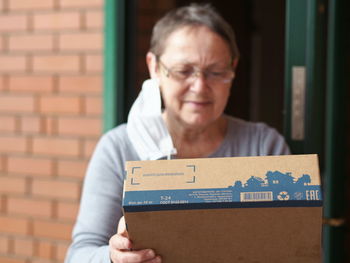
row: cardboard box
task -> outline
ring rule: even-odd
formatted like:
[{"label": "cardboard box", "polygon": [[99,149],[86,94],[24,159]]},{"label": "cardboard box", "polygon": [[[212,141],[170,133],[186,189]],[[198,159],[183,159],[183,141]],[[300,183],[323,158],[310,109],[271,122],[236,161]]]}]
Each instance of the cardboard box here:
[{"label": "cardboard box", "polygon": [[322,205],[318,163],[317,155],[291,155],[283,156],[249,157],[144,161],[128,162],[124,190],[123,207],[129,234],[137,249],[152,248],[161,255],[164,263],[212,263],[233,262],[258,263],[269,262],[304,263],[321,262]]}]

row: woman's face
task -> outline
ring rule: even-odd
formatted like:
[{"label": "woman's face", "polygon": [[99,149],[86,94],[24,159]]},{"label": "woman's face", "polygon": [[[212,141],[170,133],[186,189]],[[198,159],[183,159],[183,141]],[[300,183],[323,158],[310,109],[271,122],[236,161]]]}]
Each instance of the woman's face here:
[{"label": "woman's face", "polygon": [[[189,128],[204,127],[216,121],[222,114],[226,105],[229,96],[233,73],[232,56],[228,44],[218,35],[206,27],[202,26],[193,28],[189,27],[180,28],[170,35],[165,43],[165,49],[157,64],[157,73],[165,106],[165,114],[168,121],[174,121]],[[223,76],[227,79],[223,82]]]}]

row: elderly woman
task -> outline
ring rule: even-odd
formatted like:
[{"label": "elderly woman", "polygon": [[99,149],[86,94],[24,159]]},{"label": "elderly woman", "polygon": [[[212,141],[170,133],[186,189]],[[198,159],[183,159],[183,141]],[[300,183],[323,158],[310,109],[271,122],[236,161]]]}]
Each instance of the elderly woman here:
[{"label": "elderly woman", "polygon": [[[133,244],[128,238],[123,220],[121,207],[124,167],[125,161],[136,160],[148,160],[166,158],[192,158],[273,155],[288,154],[289,150],[281,136],[273,129],[262,123],[252,123],[228,116],[223,113],[228,99],[239,56],[234,34],[229,25],[209,5],[191,5],[171,11],[154,26],[150,49],[146,58],[151,80],[146,81],[138,98],[132,107],[127,124],[120,125],[103,136],[98,144],[90,162],[84,184],[79,215],[73,233],[73,242],[67,254],[66,262],[161,262],[161,258],[153,249],[132,250]],[[117,232],[118,221],[121,221]]]}]

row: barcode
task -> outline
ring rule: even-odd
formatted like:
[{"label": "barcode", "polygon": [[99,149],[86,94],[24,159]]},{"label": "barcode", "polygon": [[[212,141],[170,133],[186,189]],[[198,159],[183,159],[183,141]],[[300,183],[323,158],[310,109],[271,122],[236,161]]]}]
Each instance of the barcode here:
[{"label": "barcode", "polygon": [[273,196],[272,192],[243,192],[239,194],[241,195],[240,196],[241,202],[258,201],[271,201],[273,200]]}]

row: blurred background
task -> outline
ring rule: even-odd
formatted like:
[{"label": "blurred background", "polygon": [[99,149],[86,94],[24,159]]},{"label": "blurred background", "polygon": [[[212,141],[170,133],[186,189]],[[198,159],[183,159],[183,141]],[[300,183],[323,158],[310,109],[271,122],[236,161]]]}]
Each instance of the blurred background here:
[{"label": "blurred background", "polygon": [[[148,50],[151,30],[158,18],[172,8],[193,2],[207,2],[211,1],[163,0],[0,0],[0,263],[62,263],[71,238],[71,233],[78,210],[82,183],[88,161],[101,134],[118,124],[126,121],[128,111],[148,74],[145,62],[145,55]],[[235,29],[241,57],[231,95],[226,112],[244,119],[265,122],[279,130],[286,138],[294,153],[317,153],[320,157],[320,164],[325,196],[325,262],[346,262],[346,248],[350,245],[348,232],[349,204],[349,194],[345,192],[349,186],[350,140],[349,132],[350,114],[348,99],[350,58],[346,16],[350,11],[346,0],[233,0],[229,1],[212,1],[213,5]],[[294,79],[293,74],[295,67],[305,73]],[[305,94],[300,99],[297,90]]]}]

